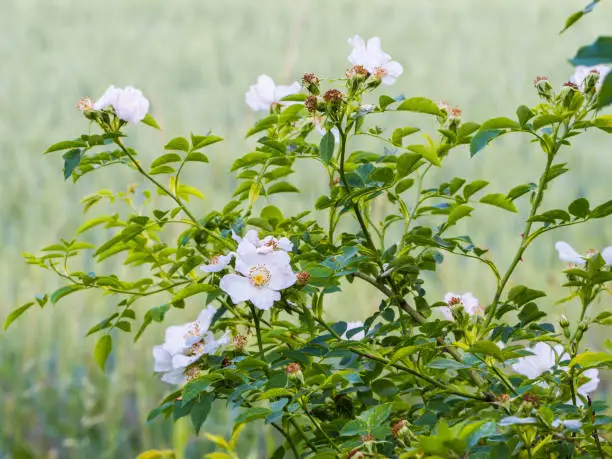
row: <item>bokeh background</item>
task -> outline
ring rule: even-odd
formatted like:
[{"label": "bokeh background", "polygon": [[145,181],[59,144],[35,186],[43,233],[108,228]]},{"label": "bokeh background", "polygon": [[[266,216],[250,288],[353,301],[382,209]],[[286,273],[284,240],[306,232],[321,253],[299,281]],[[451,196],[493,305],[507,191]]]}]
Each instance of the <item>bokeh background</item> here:
[{"label": "bokeh background", "polygon": [[[405,66],[405,74],[386,93],[446,100],[462,108],[466,119],[480,121],[493,116],[512,115],[517,105],[538,103],[531,82],[536,75],[548,75],[557,85],[566,81],[573,70],[567,62],[579,45],[592,42],[596,36],[611,32],[612,4],[605,2],[564,36],[558,33],[567,15],[583,6],[584,1],[532,0],[324,1],[298,1],[106,0],[102,3],[65,0],[0,0],[0,319],[36,294],[56,289],[61,283],[49,273],[23,264],[21,254],[73,235],[83,219],[80,197],[103,188],[118,192],[136,183],[141,191],[148,186],[127,168],[104,169],[75,185],[62,179],[60,154],[41,156],[48,144],[88,131],[88,124],[73,106],[81,96],[99,97],[109,84],[137,86],[151,100],[153,114],[164,128],[160,133],[144,127],[129,127],[130,145],[138,148],[145,163],[160,153],[165,142],[175,136],[212,131],[228,140],[209,149],[212,164],[190,170],[189,181],[204,191],[207,199],[190,205],[199,214],[227,202],[236,182],[227,165],[250,148],[243,135],[257,117],[244,103],[244,93],[261,72],[286,85],[309,70],[329,79],[341,76],[347,67],[348,37],[356,33],[366,37],[380,35],[384,49]],[[146,414],[170,390],[152,374],[151,346],[163,339],[163,327],[152,327],[135,346],[123,335],[105,376],[92,362],[93,339],[84,339],[86,331],[116,305],[109,298],[81,293],[43,310],[33,309],[0,337],[0,459],[131,458],[144,448],[182,446],[190,427],[157,420],[145,425]],[[543,164],[542,154],[523,138],[507,136],[470,160],[468,150],[456,151],[431,183],[456,176],[495,182],[490,192],[507,192],[513,185],[536,180]],[[552,243],[564,238],[580,251],[612,244],[612,224],[596,221],[560,234],[544,237],[528,252],[514,282],[552,291],[544,303],[555,319],[563,312],[574,318],[577,304],[554,305],[563,296],[561,268]],[[564,155],[573,171],[555,182],[544,207],[553,208],[585,195],[595,204],[611,198],[612,138],[594,132],[579,139]],[[457,234],[469,234],[505,267],[512,257],[525,217],[525,205],[517,216],[495,209],[477,211],[474,218],[457,229]],[[430,280],[429,290],[432,296],[451,291],[471,291],[485,302],[491,297],[492,280],[482,267],[449,256]],[[362,319],[377,306],[377,294],[366,287],[357,287],[328,304],[328,315],[338,319]],[[326,177],[307,165],[292,177],[304,194],[273,201],[288,210],[306,208],[325,188]],[[259,426],[245,431],[240,457],[265,457],[270,436]],[[219,405],[202,430],[227,435],[232,414]],[[185,446],[184,458],[199,458],[213,447],[200,436]],[[173,324],[194,318],[200,305],[194,304],[166,316]],[[602,349],[606,331],[594,328],[587,341],[594,349]],[[605,374],[597,397],[608,397],[610,376]],[[109,236],[100,232],[87,239],[99,243]],[[120,263],[105,264],[104,269],[123,272]],[[417,118],[419,126],[433,128],[431,119]],[[103,205],[90,211],[91,215],[111,210]],[[608,299],[596,306],[603,310],[612,306]]]}]

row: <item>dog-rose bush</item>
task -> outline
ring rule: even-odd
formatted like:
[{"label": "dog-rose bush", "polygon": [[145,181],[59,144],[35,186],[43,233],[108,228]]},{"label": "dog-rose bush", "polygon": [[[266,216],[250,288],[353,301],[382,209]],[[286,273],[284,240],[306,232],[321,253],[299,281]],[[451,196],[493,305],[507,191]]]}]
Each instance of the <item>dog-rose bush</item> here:
[{"label": "dog-rose bush", "polygon": [[[500,116],[480,123],[464,120],[460,109],[419,96],[393,97],[385,94],[402,74],[403,67],[382,50],[380,38],[350,38],[349,70],[330,81],[310,72],[299,83],[280,87],[263,74],[245,95],[251,109],[266,112],[247,133],[254,147],[231,165],[239,184],[225,208],[198,215],[190,207],[190,198],[203,196],[195,184],[184,183],[182,171],[210,161],[204,152],[223,139],[212,134],[173,138],[150,164],[140,159],[128,140],[137,123],[160,128],[148,112],[149,102],[138,89],[110,87],[97,103],[85,98],[77,105],[94,128],[84,124],[85,135],[51,145],[47,153],[64,152],[64,176],[78,182],[92,173],[109,174],[107,168],[126,167],[137,170],[148,187],[143,204],[136,209],[130,194],[119,194],[119,202],[130,204],[113,215],[99,215],[84,222],[75,236],[44,248],[40,254],[25,254],[27,262],[55,272],[65,285],[16,309],[5,322],[7,326],[34,304],[55,303],[78,291],[95,290],[114,299],[117,306],[88,332],[99,336],[93,356],[103,369],[116,334],[134,332],[137,340],[154,321],[168,324],[165,336],[159,336],[148,364],[168,387],[169,394],[148,417],[190,417],[197,434],[214,406],[237,409],[234,440],[245,424],[256,423],[276,430],[274,457],[527,458],[610,457],[612,422],[597,386],[612,364],[612,344],[590,349],[582,339],[592,329],[612,325],[612,312],[594,313],[593,306],[606,292],[612,277],[610,250],[581,254],[564,241],[540,249],[559,252],[558,268],[566,274],[567,301],[580,311],[578,320],[554,323],[542,307],[556,300],[534,285],[518,285],[512,280],[526,251],[545,233],[595,220],[600,223],[612,213],[612,202],[592,203],[582,196],[559,208],[549,208],[546,197],[555,190],[559,176],[570,173],[566,160],[574,137],[596,129],[612,133],[612,116],[600,114],[600,92],[607,67],[580,68],[565,83],[537,77],[532,100],[517,108],[515,116]],[[452,155],[474,156],[500,136],[526,136],[545,163],[541,171],[527,170],[512,189],[504,190],[482,178],[469,182],[460,176],[438,184],[430,175]],[[501,267],[478,242],[456,230],[459,220],[478,217],[483,206],[497,206],[500,218],[524,220],[524,229],[510,265]],[[436,270],[449,257],[464,257],[487,268],[493,297],[480,299],[468,292],[431,296],[423,274]],[[300,192],[289,179],[303,161],[316,161],[330,188],[303,212],[285,214],[268,200],[274,194]],[[326,300],[360,283],[384,297],[361,322],[330,321]],[[97,263],[115,257],[144,278],[122,278],[111,272],[82,272],[72,268],[76,255]],[[84,211],[116,195],[106,189],[83,198]],[[87,243],[85,235],[95,230],[108,237],[100,246]],[[178,324],[174,309],[187,309],[194,322]],[[226,450],[213,457],[232,457],[234,445],[211,436]],[[333,315],[355,318],[348,304],[339,303]],[[384,201],[387,214],[374,218],[371,206]],[[405,126],[405,112],[417,114],[418,124]],[[568,233],[563,236],[578,248],[588,245]],[[471,289],[456,274],[454,285],[463,291]],[[376,125],[382,113],[392,129]],[[367,139],[376,146],[366,151],[361,144]]]}]

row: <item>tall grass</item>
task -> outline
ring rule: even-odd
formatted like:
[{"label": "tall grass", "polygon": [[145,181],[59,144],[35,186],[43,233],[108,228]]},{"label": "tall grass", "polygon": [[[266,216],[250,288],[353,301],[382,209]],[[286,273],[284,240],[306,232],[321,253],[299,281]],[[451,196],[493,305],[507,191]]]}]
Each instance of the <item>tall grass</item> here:
[{"label": "tall grass", "polygon": [[[256,118],[243,103],[243,93],[261,72],[287,84],[309,70],[327,78],[341,75],[348,64],[346,39],[353,34],[381,35],[385,49],[406,67],[405,75],[389,91],[391,95],[422,95],[435,99],[444,99],[463,108],[465,117],[476,121],[501,114],[512,115],[517,105],[537,102],[530,83],[535,75],[546,74],[560,85],[572,71],[566,60],[578,46],[608,31],[612,18],[612,5],[605,4],[562,37],[557,34],[565,17],[583,3],[553,0],[500,2],[487,0],[375,1],[235,1],[229,2],[144,0],[92,2],[63,0],[1,0],[0,14],[0,317],[35,294],[60,286],[57,278],[21,263],[21,251],[31,251],[74,233],[82,219],[79,197],[103,187],[120,192],[133,183],[143,184],[138,176],[122,168],[103,170],[76,185],[63,181],[59,157],[40,155],[51,142],[76,136],[88,127],[73,105],[82,96],[98,97],[109,84],[132,84],[142,89],[152,102],[152,111],[165,129],[159,134],[144,128],[129,128],[129,143],[140,150],[143,161],[151,161],[171,136],[212,131],[228,140],[211,150],[212,165],[191,170],[187,179],[208,193],[206,201],[191,204],[197,213],[225,203],[236,183],[227,166],[252,145],[241,136]],[[162,327],[153,328],[133,347],[124,336],[106,377],[91,363],[92,340],[83,339],[86,331],[114,306],[111,298],[84,294],[43,310],[33,310],[0,338],[0,458],[128,458],[145,448],[169,446],[172,442],[171,424],[158,421],[144,426],[146,414],[167,390],[151,373],[150,347],[162,339]],[[467,151],[453,153],[449,166],[436,177],[485,178],[496,183],[502,193],[523,180],[535,181],[544,160],[523,138],[504,138],[470,161]],[[608,176],[612,166],[612,143],[603,133],[578,140],[566,157],[573,171],[555,184],[546,203],[550,208],[585,194],[597,202],[609,198]],[[525,216],[525,208],[516,217],[496,210],[480,211],[456,232],[468,232],[504,266],[512,257]],[[449,256],[429,284],[433,295],[449,290],[474,292],[479,298],[490,298],[491,286],[482,267]],[[542,239],[520,268],[516,280],[540,288],[552,288],[562,281],[551,236]],[[365,287],[341,297],[328,307],[331,317],[358,319],[377,307],[376,294]],[[307,207],[325,188],[325,178],[312,180],[317,167],[308,165],[293,178],[304,193],[299,200],[273,199],[287,210]],[[561,235],[581,250],[612,242],[610,227],[593,223]],[[244,456],[265,457],[266,439],[251,429],[244,441]],[[221,405],[204,429],[226,434],[228,414]],[[555,287],[548,301],[555,317],[564,310],[572,316],[572,305],[552,306],[563,294]],[[186,457],[199,457],[208,446],[201,440],[189,445]],[[177,323],[195,315],[193,303],[187,311],[170,314],[168,320]],[[596,334],[588,338],[592,347],[600,346],[604,337]],[[120,265],[109,263],[103,270],[122,270]]]}]

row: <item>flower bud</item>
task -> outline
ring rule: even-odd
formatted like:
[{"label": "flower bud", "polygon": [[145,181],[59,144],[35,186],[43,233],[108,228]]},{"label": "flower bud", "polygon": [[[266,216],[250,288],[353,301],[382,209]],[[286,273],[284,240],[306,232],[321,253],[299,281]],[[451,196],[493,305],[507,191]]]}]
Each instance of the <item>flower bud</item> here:
[{"label": "flower bud", "polygon": [[327,91],[326,91],[323,97],[324,101],[332,105],[337,105],[341,104],[344,98],[344,96],[339,90],[335,89],[331,89]]},{"label": "flower bud", "polygon": [[569,327],[569,321],[565,315],[563,313],[559,322],[559,324],[562,328],[566,328]]},{"label": "flower bud", "polygon": [[308,97],[304,103],[305,106],[310,113],[314,113],[317,111],[319,103],[317,96],[312,95]]},{"label": "flower bud", "polygon": [[408,420],[402,419],[394,423],[392,427],[392,432],[393,436],[397,439],[403,439],[409,436],[410,432],[408,425]]},{"label": "flower bud", "polygon": [[307,284],[310,278],[310,274],[308,272],[304,271],[300,271],[296,276],[298,285],[303,286]]},{"label": "flower bud", "polygon": [[371,454],[374,450],[376,440],[375,436],[369,433],[367,434],[366,434],[361,437],[361,441],[363,444],[366,450]]},{"label": "flower bud", "polygon": [[534,407],[538,407],[540,403],[540,400],[538,396],[534,394],[528,393],[527,393],[523,395],[523,402],[527,404],[531,405]]},{"label": "flower bud", "polygon": [[348,459],[361,459],[365,457],[363,453],[358,449],[360,448],[355,448],[348,453],[347,458]]},{"label": "flower bud", "polygon": [[589,324],[588,321],[584,320],[579,323],[578,328],[579,331],[584,332],[588,329]]},{"label": "flower bud", "polygon": [[552,99],[552,93],[553,89],[552,85],[547,77],[541,76],[537,76],[534,81],[534,85],[537,90],[539,96],[549,101]]},{"label": "flower bud", "polygon": [[510,403],[511,399],[510,395],[506,394],[507,393],[503,393],[498,395],[495,397],[495,403],[501,406],[506,406]]},{"label": "flower bud", "polygon": [[310,93],[316,96],[320,94],[319,86],[320,80],[315,74],[311,73],[305,73],[302,79],[303,87]]},{"label": "flower bud", "polygon": [[293,362],[288,365],[285,370],[286,375],[289,379],[294,380],[303,381],[303,374],[300,365],[297,363]]},{"label": "flower bud", "polygon": [[579,93],[579,89],[577,85],[571,82],[565,82],[561,90],[558,95],[558,101],[563,107],[568,109],[573,106],[574,96]]},{"label": "flower bud", "polygon": [[597,90],[598,84],[601,78],[600,72],[596,69],[593,69],[585,79],[583,83],[583,90],[584,94],[589,95],[594,95]]}]

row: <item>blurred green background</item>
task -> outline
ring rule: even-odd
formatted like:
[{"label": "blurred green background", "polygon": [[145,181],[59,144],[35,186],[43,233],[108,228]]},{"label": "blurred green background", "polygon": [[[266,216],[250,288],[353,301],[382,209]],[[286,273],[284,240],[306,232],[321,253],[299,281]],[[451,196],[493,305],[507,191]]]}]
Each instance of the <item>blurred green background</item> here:
[{"label": "blurred green background", "polygon": [[[109,84],[140,87],[152,103],[151,112],[165,129],[159,133],[143,126],[128,128],[131,143],[147,164],[172,136],[212,131],[228,140],[210,149],[211,165],[194,167],[187,178],[206,193],[207,200],[190,204],[200,214],[227,201],[236,183],[227,165],[250,148],[243,135],[256,118],[244,103],[244,93],[261,72],[286,85],[310,70],[323,77],[340,77],[348,66],[348,36],[358,33],[365,37],[380,35],[384,49],[405,66],[405,74],[386,93],[441,98],[462,108],[466,119],[480,121],[493,116],[512,115],[517,105],[538,103],[531,82],[536,75],[546,75],[559,85],[573,72],[567,61],[580,45],[592,42],[597,35],[611,32],[612,2],[605,2],[564,36],[558,33],[567,15],[583,6],[584,1],[532,0],[324,1],[260,1],[144,0],[89,2],[65,0],[0,0],[0,318],[35,294],[56,289],[61,283],[49,273],[24,265],[20,252],[36,250],[63,237],[70,238],[83,220],[80,197],[102,188],[123,192],[129,184],[146,184],[127,168],[104,169],[75,185],[62,179],[60,154],[41,156],[48,144],[87,132],[88,124],[73,106],[81,96],[99,97]],[[105,376],[92,364],[93,339],[84,339],[85,332],[115,306],[111,298],[80,294],[57,305],[31,311],[6,332],[0,333],[0,458],[132,458],[141,450],[175,444],[189,431],[158,420],[145,426],[146,413],[170,390],[152,374],[151,346],[163,340],[163,327],[151,327],[134,348],[124,335]],[[456,151],[431,183],[454,176],[493,181],[490,192],[507,192],[513,185],[536,180],[543,163],[543,155],[523,138],[506,136],[470,161],[467,150]],[[550,209],[586,194],[595,204],[611,198],[609,175],[612,168],[612,142],[603,133],[592,133],[579,139],[564,155],[573,171],[556,181],[544,205]],[[562,237],[581,251],[612,244],[611,223],[594,222],[559,235],[546,235],[528,253],[514,281],[553,291],[546,300],[554,319],[564,312],[573,317],[576,304],[552,305],[564,295],[558,286],[564,278],[552,243]],[[490,248],[492,256],[505,267],[513,255],[525,217],[524,203],[518,216],[495,209],[480,210],[455,234],[471,234],[477,244]],[[471,291],[485,303],[493,290],[490,276],[481,266],[448,257],[429,285],[432,297],[448,291]],[[330,318],[362,319],[377,306],[377,294],[361,285],[328,305]],[[306,208],[326,187],[326,177],[314,166],[306,166],[292,177],[305,194],[273,201],[288,210]],[[242,457],[265,457],[269,437],[252,428],[243,435]],[[220,405],[202,430],[228,434],[230,414]],[[194,318],[202,305],[194,304],[166,316],[172,324]],[[201,437],[187,445],[186,458],[198,458],[213,448]],[[596,328],[587,339],[593,348],[602,348],[604,331]],[[406,117],[405,126],[414,122],[432,129],[431,119]],[[598,395],[606,398],[610,377],[605,374]],[[100,243],[109,236],[100,231],[89,240]],[[119,264],[108,263],[103,270],[123,270]],[[89,211],[92,216],[109,209],[102,206]],[[611,308],[608,299],[597,308]],[[403,122],[400,115],[392,120],[396,125]]]}]

